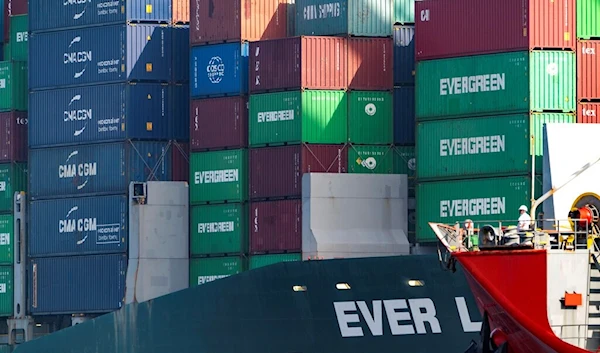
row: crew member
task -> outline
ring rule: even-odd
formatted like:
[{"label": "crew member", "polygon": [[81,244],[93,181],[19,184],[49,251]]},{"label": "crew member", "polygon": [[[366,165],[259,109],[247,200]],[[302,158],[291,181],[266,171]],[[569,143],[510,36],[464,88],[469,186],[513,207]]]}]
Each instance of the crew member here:
[{"label": "crew member", "polygon": [[528,209],[524,204],[519,207],[519,211],[520,215],[518,219],[517,231],[519,232],[526,231],[530,230],[531,222],[531,218],[529,214],[527,213]]}]

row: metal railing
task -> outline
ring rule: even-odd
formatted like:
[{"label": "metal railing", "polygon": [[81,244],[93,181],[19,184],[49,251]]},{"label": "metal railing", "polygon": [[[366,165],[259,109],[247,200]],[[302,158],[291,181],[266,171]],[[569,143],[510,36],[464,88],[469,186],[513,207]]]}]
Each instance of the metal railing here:
[{"label": "metal railing", "polygon": [[[588,324],[565,324],[563,325],[551,325],[551,327],[555,333],[555,335],[564,341],[569,340],[569,343],[573,344],[572,340],[577,340],[577,346],[585,350],[587,346],[588,334]],[[577,328],[577,335],[566,335],[562,332],[568,328]],[[559,329],[558,334],[555,329]],[[583,333],[581,332],[583,329]]]}]

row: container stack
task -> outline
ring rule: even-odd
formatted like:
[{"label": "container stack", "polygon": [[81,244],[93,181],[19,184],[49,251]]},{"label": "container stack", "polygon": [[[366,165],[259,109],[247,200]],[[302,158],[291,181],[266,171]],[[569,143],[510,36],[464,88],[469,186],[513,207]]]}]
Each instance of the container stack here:
[{"label": "container stack", "polygon": [[543,124],[549,122],[575,123],[576,102],[575,75],[575,1],[552,2],[529,0],[524,7],[521,0],[485,2],[474,0],[424,0],[416,3],[416,68],[417,164],[417,241],[423,243],[435,241],[435,236],[426,222],[462,223],[467,219],[490,222],[499,220],[517,222],[519,205],[530,205],[532,197],[541,195]]},{"label": "container stack", "polygon": [[[269,0],[245,7],[247,2],[239,0],[226,0],[220,1],[196,0],[191,2],[190,59],[191,91],[190,126],[190,222],[190,285],[194,286],[244,271],[248,269],[248,229],[249,225],[248,204],[248,60],[250,42],[265,39],[284,38],[287,34],[287,0]],[[253,16],[240,16],[241,12],[250,12]]]},{"label": "container stack", "polygon": [[1,128],[0,133],[0,317],[10,317],[13,313],[13,290],[14,232],[15,226],[14,215],[14,192],[27,191],[27,87],[28,34],[27,29],[27,0],[11,1],[5,0],[1,17],[3,24],[0,28],[4,33],[0,36],[2,40],[3,57],[0,63],[0,124]]},{"label": "container stack", "polygon": [[172,140],[185,135],[186,119],[178,122],[174,108],[187,101],[187,93],[181,98],[174,85],[177,67],[185,72],[185,62],[174,53],[183,50],[184,57],[189,47],[176,48],[176,43],[185,43],[186,31],[173,30],[171,0],[108,2],[97,8],[80,2],[59,3],[42,0],[30,0],[29,47],[29,145],[30,151],[29,178],[30,216],[28,246],[30,262],[28,271],[29,311],[32,315],[108,312],[120,308],[124,300],[128,244],[128,190],[130,181],[171,180],[173,175]]},{"label": "container stack", "polygon": [[585,0],[577,0],[577,7],[577,100],[578,104],[577,111],[577,123],[600,123],[600,83],[599,79],[600,71],[600,19],[597,14],[600,12],[600,3],[597,1]]}]

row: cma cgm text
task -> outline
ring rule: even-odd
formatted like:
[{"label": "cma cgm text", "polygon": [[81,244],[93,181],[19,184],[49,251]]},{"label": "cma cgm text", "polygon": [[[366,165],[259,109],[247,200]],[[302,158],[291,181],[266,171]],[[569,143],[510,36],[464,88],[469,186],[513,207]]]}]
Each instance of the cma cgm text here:
[{"label": "cma cgm text", "polygon": [[82,219],[75,219],[59,220],[59,233],[65,233],[82,232],[97,231],[97,218],[84,218]]},{"label": "cma cgm text", "polygon": [[485,92],[505,90],[505,73],[496,73],[494,74],[488,74],[480,75],[445,78],[440,79],[440,95],[453,95],[471,93]]},{"label": "cma cgm text", "polygon": [[63,165],[59,166],[59,178],[72,178],[77,176],[81,177],[86,176],[97,176],[97,165],[94,161],[94,163],[85,163],[77,164]]},{"label": "cma cgm text", "polygon": [[440,140],[440,156],[447,156],[466,155],[481,154],[505,152],[505,135],[495,135],[493,136],[485,136],[464,138],[444,139]]},{"label": "cma cgm text", "polygon": [[462,217],[488,215],[496,215],[505,214],[506,207],[505,204],[505,197],[492,197],[488,198],[465,199],[451,200],[440,200],[440,217],[444,218],[449,217]]}]

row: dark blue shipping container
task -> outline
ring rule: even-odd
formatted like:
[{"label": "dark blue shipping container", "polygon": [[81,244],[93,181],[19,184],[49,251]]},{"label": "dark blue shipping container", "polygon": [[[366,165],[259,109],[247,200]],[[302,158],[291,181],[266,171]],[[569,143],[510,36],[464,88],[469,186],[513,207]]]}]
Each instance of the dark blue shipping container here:
[{"label": "dark blue shipping container", "polygon": [[190,71],[191,77],[190,81],[191,89],[191,96],[195,98],[230,95],[234,96],[247,94],[248,90],[248,55],[249,47],[247,42],[243,43],[234,43],[206,45],[191,48]]},{"label": "dark blue shipping container", "polygon": [[126,194],[130,181],[170,181],[171,155],[168,142],[129,142],[37,149],[31,149],[29,155],[29,191],[32,200],[106,194]]},{"label": "dark blue shipping container", "polygon": [[172,29],[157,25],[113,25],[31,35],[29,39],[29,90],[103,83],[131,81],[158,81],[167,82],[171,80]]},{"label": "dark blue shipping container", "polygon": [[169,109],[171,89],[165,84],[144,83],[134,84],[123,83],[121,84],[98,85],[54,90],[34,91],[29,94],[29,146],[33,148],[39,147],[126,140],[127,139],[143,139],[164,140],[171,139],[168,126],[173,123]]},{"label": "dark blue shipping container", "polygon": [[126,196],[115,195],[113,196],[89,197],[36,201],[30,203],[29,235],[27,244],[29,257],[39,257],[120,253],[127,252],[128,226],[128,200]]},{"label": "dark blue shipping container", "polygon": [[393,36],[394,42],[394,86],[407,85],[411,85],[415,83],[415,44],[414,40],[415,30],[415,25],[409,26],[394,26]]},{"label": "dark blue shipping container", "polygon": [[180,141],[189,141],[190,137],[190,107],[189,84],[185,83],[186,84],[176,84],[171,86],[172,90],[171,96],[172,108],[172,113],[173,129],[170,134],[171,138]]},{"label": "dark blue shipping container", "polygon": [[65,0],[61,1],[49,0],[29,0],[29,31],[33,33],[52,30],[61,30],[72,28],[120,23],[144,21],[151,22],[170,22],[172,10],[171,0],[121,0],[117,1],[95,0]]},{"label": "dark blue shipping container", "polygon": [[398,145],[415,145],[415,131],[416,127],[415,120],[415,90],[414,86],[394,87],[394,143]]},{"label": "dark blue shipping container", "polygon": [[173,63],[173,78],[174,82],[189,82],[190,76],[189,70],[190,68],[189,62],[190,58],[189,33],[189,26],[177,26],[172,28],[173,32],[173,51],[172,55]]},{"label": "dark blue shipping container", "polygon": [[120,309],[124,304],[126,274],[127,270],[127,257],[123,254],[114,254],[110,255],[99,255],[39,258],[31,259],[28,270],[28,305],[31,314],[104,313]]}]

